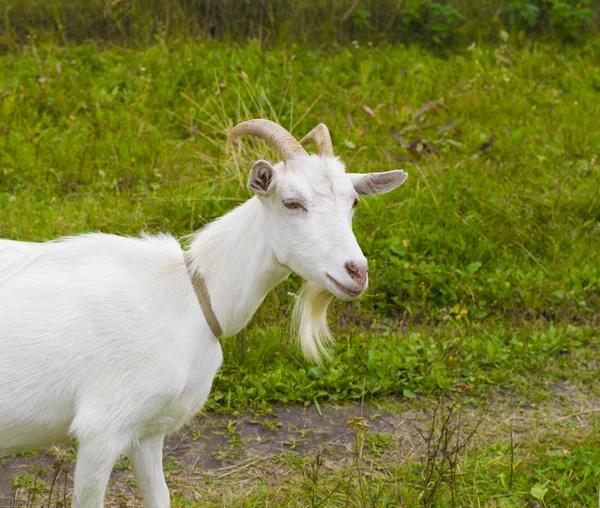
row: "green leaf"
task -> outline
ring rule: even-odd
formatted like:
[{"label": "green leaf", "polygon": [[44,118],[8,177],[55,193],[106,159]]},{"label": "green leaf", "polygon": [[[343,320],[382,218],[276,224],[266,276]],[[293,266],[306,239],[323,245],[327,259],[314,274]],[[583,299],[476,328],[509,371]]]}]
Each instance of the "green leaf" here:
[{"label": "green leaf", "polygon": [[545,496],[548,491],[548,488],[540,484],[537,484],[532,487],[531,486],[530,492],[533,497],[538,500],[543,501]]},{"label": "green leaf", "polygon": [[417,396],[414,392],[407,388],[404,388],[403,391],[404,398],[405,397],[409,399],[415,399]]}]

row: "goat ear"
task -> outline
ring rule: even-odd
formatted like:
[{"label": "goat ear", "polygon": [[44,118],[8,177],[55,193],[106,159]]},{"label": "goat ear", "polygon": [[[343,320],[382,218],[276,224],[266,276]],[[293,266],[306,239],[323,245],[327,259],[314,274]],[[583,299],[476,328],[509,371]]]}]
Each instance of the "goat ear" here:
[{"label": "goat ear", "polygon": [[250,172],[248,183],[247,185],[248,189],[259,195],[266,196],[272,191],[275,178],[274,168],[265,160],[257,160],[254,164]]},{"label": "goat ear", "polygon": [[391,171],[367,174],[351,173],[347,173],[356,191],[360,196],[367,196],[386,193],[392,191],[403,183],[407,177],[407,173],[401,170],[395,170]]}]

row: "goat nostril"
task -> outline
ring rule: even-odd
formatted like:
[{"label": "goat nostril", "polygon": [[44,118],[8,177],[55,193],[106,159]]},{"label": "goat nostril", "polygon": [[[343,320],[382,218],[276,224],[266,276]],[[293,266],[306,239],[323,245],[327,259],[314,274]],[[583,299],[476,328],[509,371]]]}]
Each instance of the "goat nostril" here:
[{"label": "goat nostril", "polygon": [[362,284],[365,282],[368,269],[369,268],[361,266],[349,260],[345,265],[346,270],[350,277],[354,280]]}]

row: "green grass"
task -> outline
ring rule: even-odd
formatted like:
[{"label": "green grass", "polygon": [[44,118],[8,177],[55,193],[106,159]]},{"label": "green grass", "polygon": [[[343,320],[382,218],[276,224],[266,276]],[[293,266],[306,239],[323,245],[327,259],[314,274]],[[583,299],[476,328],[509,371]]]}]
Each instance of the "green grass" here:
[{"label": "green grass", "polygon": [[[278,120],[299,138],[321,120],[331,128],[336,151],[354,172],[403,168],[410,180],[394,194],[362,202],[356,216],[356,235],[370,262],[371,293],[359,302],[334,305],[331,319],[338,342],[331,362],[321,367],[305,364],[289,334],[289,309],[300,282],[294,278],[270,294],[248,328],[224,343],[225,361],[207,408],[234,412],[279,401],[309,404],[366,400],[384,404],[390,396],[412,400],[447,390],[479,400],[501,390],[540,404],[551,404],[555,395],[547,386],[567,379],[596,398],[600,279],[600,104],[600,46],[597,40],[577,48],[525,42],[520,46],[479,47],[440,57],[418,48],[353,46],[326,51],[298,46],[266,50],[254,42],[243,46],[201,41],[158,41],[142,49],[104,48],[88,43],[71,47],[32,44],[0,57],[0,237],[38,241],[95,230],[126,235],[163,231],[185,236],[248,198],[246,175],[254,159],[275,156],[264,143],[245,140],[232,156],[223,154],[226,133],[236,122],[257,116]],[[464,455],[460,495],[467,505],[478,499],[504,506],[532,499],[531,487],[554,486],[545,496],[560,505],[589,506],[597,497],[597,441],[592,435],[555,434],[549,444],[531,443],[510,492],[500,502],[493,497],[506,491],[506,453],[495,459],[495,449],[507,446],[506,440],[486,445],[478,456]],[[417,503],[420,460],[399,466],[382,485],[382,495]],[[237,492],[249,504],[277,503],[284,490]],[[383,453],[392,442],[382,436],[369,438],[368,446]],[[292,481],[291,499],[304,484],[301,475]],[[369,479],[375,489],[381,479],[376,475]]]}]

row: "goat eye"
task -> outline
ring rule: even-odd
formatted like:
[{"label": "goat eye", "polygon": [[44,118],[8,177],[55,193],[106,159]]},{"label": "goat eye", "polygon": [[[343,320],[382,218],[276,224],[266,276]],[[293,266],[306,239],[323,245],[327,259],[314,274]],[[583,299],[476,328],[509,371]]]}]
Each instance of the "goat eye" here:
[{"label": "goat eye", "polygon": [[291,200],[290,200],[284,200],[283,203],[286,208],[294,210],[299,209],[304,207],[297,201]]},{"label": "goat eye", "polygon": [[353,210],[357,206],[359,202],[359,198],[357,196],[354,201],[352,206]]}]

